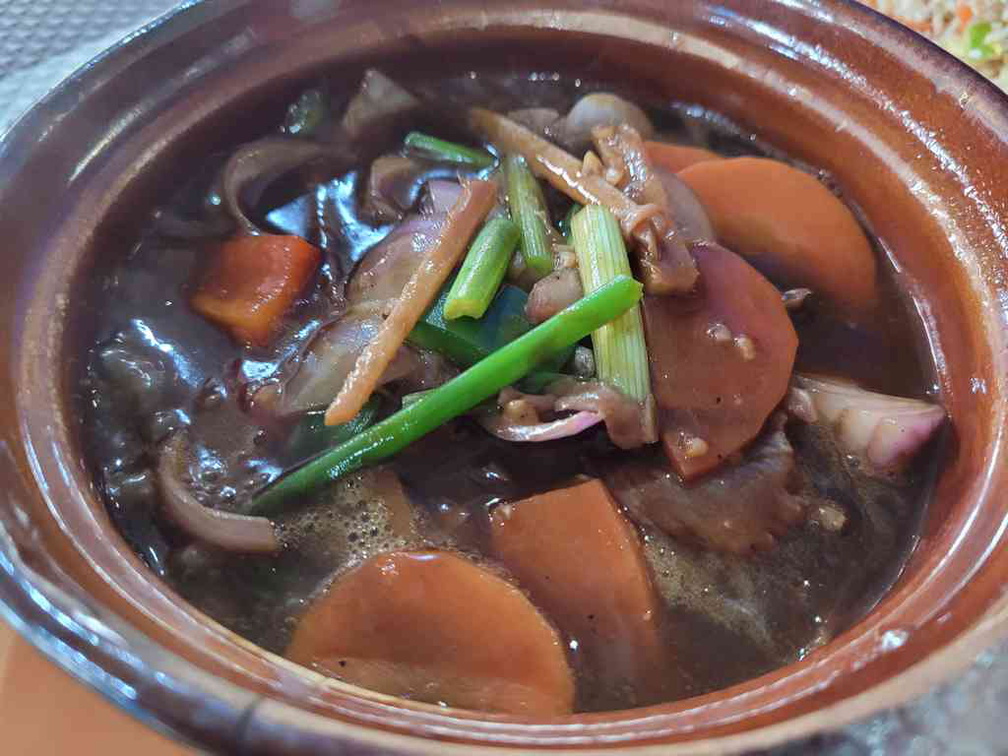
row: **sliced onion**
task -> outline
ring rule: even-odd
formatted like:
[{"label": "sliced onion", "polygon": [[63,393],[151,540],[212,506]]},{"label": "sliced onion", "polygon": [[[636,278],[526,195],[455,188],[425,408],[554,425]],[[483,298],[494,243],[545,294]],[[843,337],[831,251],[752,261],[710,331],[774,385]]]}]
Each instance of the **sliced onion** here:
[{"label": "sliced onion", "polygon": [[424,210],[436,214],[443,214],[448,212],[457,202],[462,191],[462,185],[456,181],[441,179],[434,179],[427,182],[427,194],[424,200]]},{"label": "sliced onion", "polygon": [[268,185],[280,177],[324,156],[329,150],[320,143],[290,137],[267,137],[242,146],[229,158],[223,169],[221,194],[225,206],[234,219],[248,234],[260,234],[261,230],[248,216],[244,207],[255,204]]},{"label": "sliced onion", "polygon": [[476,418],[482,427],[492,434],[504,440],[514,442],[539,442],[555,440],[574,436],[603,421],[603,416],[594,412],[583,411],[553,421],[528,425],[517,424],[509,421],[499,414],[481,414]]},{"label": "sliced onion", "polygon": [[421,179],[427,167],[410,158],[398,155],[382,155],[372,162],[362,204],[362,214],[378,223],[398,222],[405,212],[413,207],[419,194]]},{"label": "sliced onion", "polygon": [[[380,332],[381,316],[353,311],[319,329],[309,342],[303,353],[287,366],[295,368],[282,385],[276,408],[282,414],[302,412],[327,404],[340,390],[364,348]],[[424,364],[408,345],[403,345],[382,376],[381,383],[391,382],[425,370]]]},{"label": "sliced onion", "polygon": [[425,253],[440,235],[445,219],[443,214],[410,217],[399,225],[384,239],[369,250],[354,270],[346,286],[346,295],[349,307],[353,307],[370,302],[383,302],[400,297],[404,286],[419,266]]},{"label": "sliced onion", "polygon": [[372,164],[364,197],[362,214],[379,222],[396,222],[415,205],[425,186],[422,211],[429,214],[445,214],[453,207],[463,189],[458,181],[443,177],[456,175],[455,169],[430,161],[396,155],[385,155],[375,159]]},{"label": "sliced onion", "polygon": [[633,449],[653,442],[657,434],[654,402],[650,400],[642,404],[612,386],[596,381],[577,381],[568,378],[550,385],[550,391],[556,396],[555,411],[585,411],[598,414],[604,419],[610,439],[616,446],[625,449]]},{"label": "sliced onion", "polygon": [[947,414],[941,406],[919,400],[891,396],[863,389],[853,384],[825,377],[795,374],[794,385],[809,396],[815,412],[815,419],[832,427],[836,431],[838,441],[845,450],[863,458],[876,468],[885,471],[896,470],[917,453],[942,424]]},{"label": "sliced onion", "polygon": [[176,433],[163,445],[157,469],[157,478],[166,512],[175,523],[191,536],[203,542],[230,551],[268,553],[280,550],[280,544],[271,521],[267,518],[249,516],[212,509],[199,503],[181,480],[180,475],[184,462],[185,445],[183,433]]}]

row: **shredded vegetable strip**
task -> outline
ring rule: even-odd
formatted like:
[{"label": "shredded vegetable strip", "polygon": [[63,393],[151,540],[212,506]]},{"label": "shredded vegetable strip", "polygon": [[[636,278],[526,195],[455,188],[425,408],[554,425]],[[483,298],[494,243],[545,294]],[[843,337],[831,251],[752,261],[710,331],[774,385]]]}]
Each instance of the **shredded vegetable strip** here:
[{"label": "shredded vegetable strip", "polygon": [[497,201],[497,186],[492,181],[472,180],[465,185],[458,200],[449,212],[438,239],[427,251],[416,270],[404,286],[402,293],[377,334],[360,355],[339,393],[326,411],[325,420],[326,426],[347,422],[358,413],[378,385],[381,376],[412,329],[423,315],[465,252],[468,243]]},{"label": "shredded vegetable strip", "polygon": [[584,205],[601,205],[610,210],[619,222],[623,236],[636,241],[639,251],[641,270],[648,293],[662,294],[688,291],[694,286],[697,276],[697,267],[682,242],[675,236],[668,214],[668,208],[651,205],[638,205],[609,183],[600,175],[583,172],[583,162],[517,123],[495,112],[472,107],[469,111],[469,126],[502,151],[521,155],[534,173],[574,200]]}]

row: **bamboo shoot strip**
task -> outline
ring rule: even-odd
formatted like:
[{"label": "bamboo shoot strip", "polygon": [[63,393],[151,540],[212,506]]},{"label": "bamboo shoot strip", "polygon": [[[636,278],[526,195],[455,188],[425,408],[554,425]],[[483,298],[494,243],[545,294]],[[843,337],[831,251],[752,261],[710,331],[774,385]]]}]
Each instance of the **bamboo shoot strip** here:
[{"label": "bamboo shoot strip", "polygon": [[466,250],[468,243],[497,201],[497,185],[492,181],[472,180],[465,185],[459,198],[448,214],[438,239],[426,252],[377,334],[360,355],[337,396],[326,411],[325,425],[345,423],[356,415],[377,387],[379,380],[410,332],[432,302]]},{"label": "bamboo shoot strip", "polygon": [[618,276],[609,283],[566,308],[524,335],[504,346],[458,376],[405,407],[398,412],[272,483],[255,498],[250,509],[257,514],[276,511],[288,500],[304,496],[341,476],[391,456],[450,420],[466,412],[497,393],[502,388],[518,381],[543,360],[573,344],[638,304],[642,293],[641,284],[626,276]]},{"label": "bamboo shoot strip", "polygon": [[695,263],[682,241],[675,233],[667,208],[654,205],[638,205],[599,175],[582,172],[582,163],[578,159],[517,123],[492,111],[471,107],[468,117],[470,127],[501,151],[522,156],[534,174],[542,178],[575,201],[584,205],[598,204],[608,208],[618,220],[624,238],[635,241],[641,271],[647,292],[655,294],[680,293],[692,290],[698,275]]}]

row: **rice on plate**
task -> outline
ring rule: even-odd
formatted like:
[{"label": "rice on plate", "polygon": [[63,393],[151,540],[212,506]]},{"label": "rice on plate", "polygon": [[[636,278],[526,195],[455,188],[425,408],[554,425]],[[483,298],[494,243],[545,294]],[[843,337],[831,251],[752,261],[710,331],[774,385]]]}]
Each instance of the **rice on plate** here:
[{"label": "rice on plate", "polygon": [[1008,91],[1008,69],[1005,52],[1008,41],[1008,3],[1004,0],[865,0],[866,4],[925,35],[991,79],[1003,89]]}]

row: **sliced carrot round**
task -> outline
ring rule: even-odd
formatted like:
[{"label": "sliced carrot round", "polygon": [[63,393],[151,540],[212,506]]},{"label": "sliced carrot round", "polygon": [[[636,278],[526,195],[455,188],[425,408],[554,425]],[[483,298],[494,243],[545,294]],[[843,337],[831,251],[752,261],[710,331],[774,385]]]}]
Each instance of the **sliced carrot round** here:
[{"label": "sliced carrot round", "polygon": [[713,469],[753,440],[786,392],[797,350],[797,336],[777,289],[741,257],[715,243],[695,243],[691,248],[701,275],[702,293],[694,300],[680,297],[646,296],[642,305],[654,396],[658,407],[662,438],[666,453],[679,475],[688,481]]},{"label": "sliced carrot round", "polygon": [[647,155],[654,166],[676,173],[697,163],[722,160],[722,156],[703,148],[656,141],[646,141],[645,146]]},{"label": "sliced carrot round", "polygon": [[663,644],[659,627],[662,607],[651,581],[640,538],[601,481],[595,479],[495,508],[491,521],[492,542],[495,553],[532,598],[577,645],[577,651],[603,700],[591,703],[622,707],[651,704],[668,697],[670,651]]},{"label": "sliced carrot round", "polygon": [[851,211],[813,176],[776,160],[745,157],[697,163],[680,172],[679,177],[693,189],[708,213],[720,242],[749,261],[779,285],[808,287],[834,303],[850,317],[862,316],[872,307],[876,297],[876,262],[870,243]]},{"label": "sliced carrot round", "polygon": [[345,681],[383,693],[464,708],[529,715],[568,714],[573,708],[574,682],[559,635],[519,589],[482,567],[446,551],[389,552],[372,558],[338,580],[302,617],[286,654],[290,659]]}]

